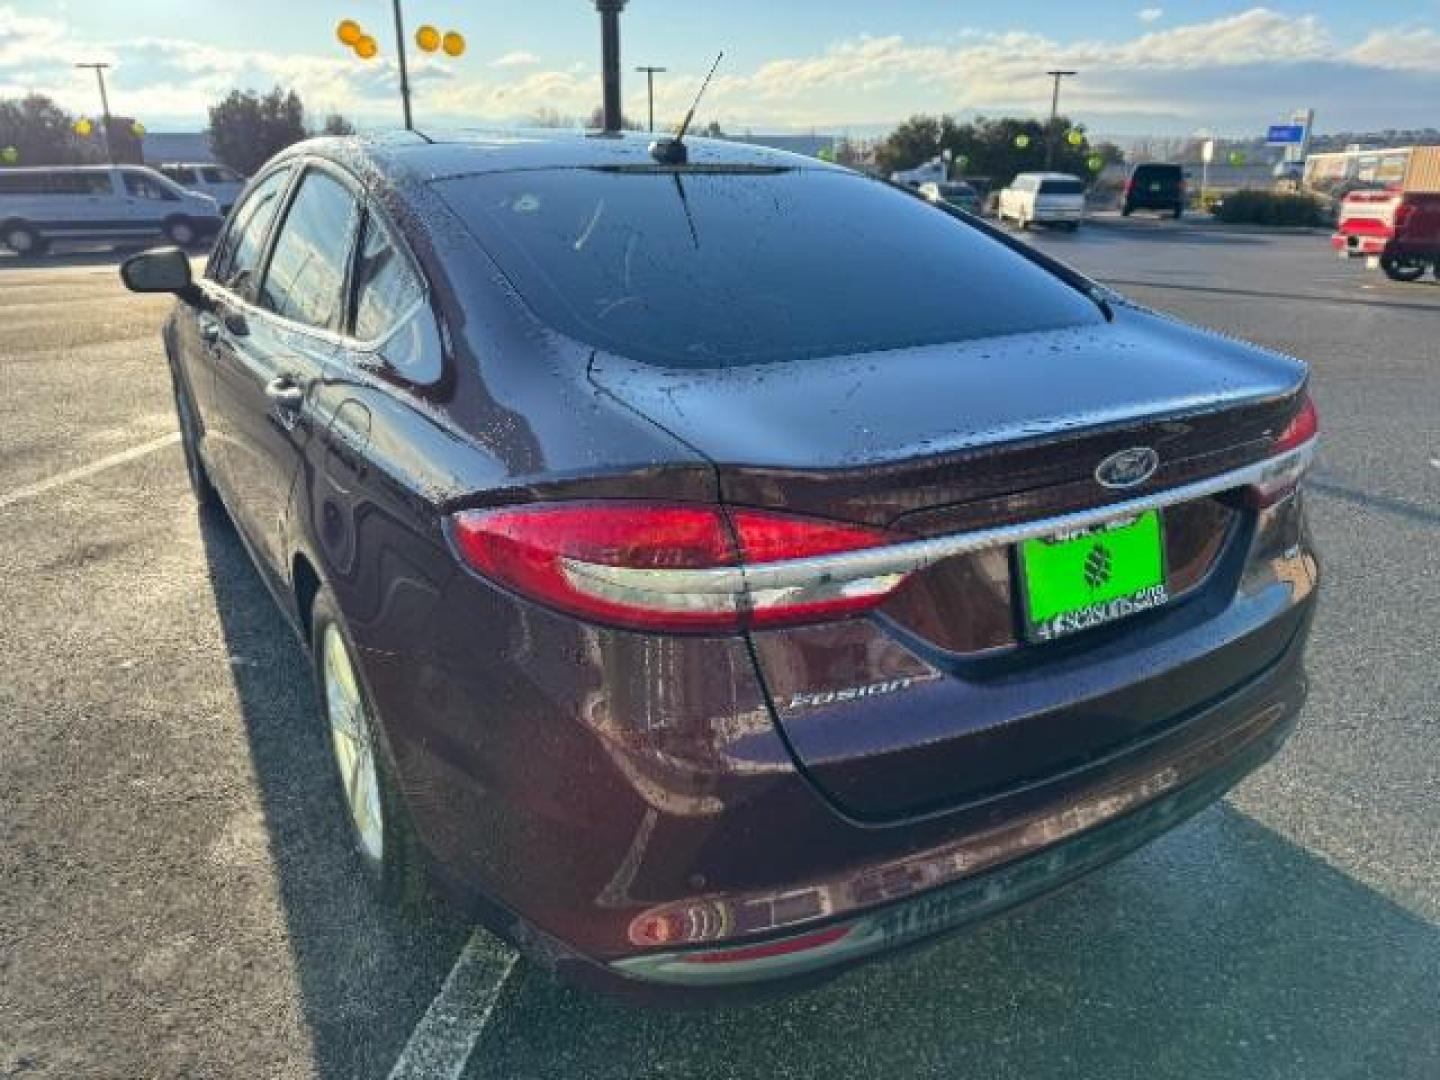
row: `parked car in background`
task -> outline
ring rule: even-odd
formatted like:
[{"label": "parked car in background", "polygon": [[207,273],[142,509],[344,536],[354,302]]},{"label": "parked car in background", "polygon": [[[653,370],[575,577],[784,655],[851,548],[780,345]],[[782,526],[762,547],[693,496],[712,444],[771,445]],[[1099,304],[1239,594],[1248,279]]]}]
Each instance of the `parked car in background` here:
[{"label": "parked car in background", "polygon": [[1177,220],[1183,215],[1187,196],[1187,187],[1183,168],[1180,164],[1158,163],[1142,163],[1133,167],[1125,184],[1121,207],[1122,216],[1128,217],[1137,210],[1148,210],[1169,214]]},{"label": "parked car in background", "polygon": [[212,163],[167,163],[156,166],[159,171],[186,189],[208,195],[216,199],[223,214],[228,213],[244,187],[247,178],[226,166]]},{"label": "parked car in background", "polygon": [[1417,281],[1430,269],[1440,278],[1440,192],[1401,191],[1393,190],[1354,190],[1342,200],[1337,231],[1332,237],[1332,247],[1346,258],[1363,257],[1393,280],[1406,283]]},{"label": "parked car in background", "polygon": [[919,189],[920,193],[932,202],[941,202],[973,214],[980,215],[983,211],[981,196],[971,184],[961,181],[938,183],[933,182],[922,184]]},{"label": "parked car in background", "polygon": [[1000,193],[997,215],[1001,221],[1012,221],[1022,230],[1036,224],[1054,225],[1073,230],[1084,221],[1086,209],[1086,183],[1074,175],[1052,172],[1037,172],[1019,174],[1010,185]]},{"label": "parked car in background", "polygon": [[154,170],[139,166],[56,166],[0,169],[0,241],[19,255],[42,255],[55,240],[135,240],[161,235],[184,247],[216,232],[222,220],[218,202],[209,196],[189,191]]},{"label": "parked car in background", "polygon": [[433,132],[425,137],[301,142],[265,166],[231,215],[200,280],[176,249],[133,256],[121,270],[131,289],[179,295],[162,333],[194,496],[224,506],[309,654],[334,755],[337,795],[360,864],[383,896],[414,899],[432,876],[476,899],[480,918],[552,971],[660,1001],[823,975],[1015,906],[1113,860],[1208,805],[1273,754],[1297,722],[1318,574],[1298,488],[1315,451],[1317,427],[1303,363],[1149,313],[972,216],[940,214],[886,183],[810,159],[721,140],[652,153],[650,136],[495,138]]}]

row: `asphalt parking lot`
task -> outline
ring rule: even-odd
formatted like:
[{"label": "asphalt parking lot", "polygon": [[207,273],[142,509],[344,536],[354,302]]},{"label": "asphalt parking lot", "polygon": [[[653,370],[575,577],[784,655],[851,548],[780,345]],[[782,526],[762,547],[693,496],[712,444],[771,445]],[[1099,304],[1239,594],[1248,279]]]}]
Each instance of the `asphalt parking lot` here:
[{"label": "asphalt parking lot", "polygon": [[198,518],[188,496],[157,330],[168,302],[124,293],[108,253],[31,264],[0,256],[0,982],[0,1075],[24,1077],[443,1077],[512,1078],[1186,1077],[1431,1079],[1440,1075],[1440,613],[1440,281],[1404,286],[1331,258],[1324,237],[1240,235],[1141,220],[1035,237],[1033,242],[1155,308],[1311,360],[1325,440],[1309,503],[1329,579],[1310,657],[1313,691],[1303,728],[1278,759],[1188,826],[1071,889],[971,932],[863,969],[799,998],[707,1013],[651,1013],[556,986],[455,922],[408,923],[371,903],[347,852],[304,661],[228,526]]}]

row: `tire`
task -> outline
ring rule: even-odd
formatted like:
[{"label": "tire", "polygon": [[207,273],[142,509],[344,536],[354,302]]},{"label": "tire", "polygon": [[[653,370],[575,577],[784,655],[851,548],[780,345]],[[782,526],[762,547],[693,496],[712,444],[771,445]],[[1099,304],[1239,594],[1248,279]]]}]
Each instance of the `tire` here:
[{"label": "tire", "polygon": [[1423,261],[1399,259],[1393,256],[1382,256],[1380,263],[1382,271],[1392,280],[1404,283],[1411,283],[1420,279],[1426,271],[1426,265]]},{"label": "tire", "polygon": [[1179,220],[1182,218],[1184,212],[1183,207],[1178,207],[1173,210],[1173,220]]},{"label": "tire", "polygon": [[1133,208],[1129,206],[1124,206],[1121,210],[1122,217],[1127,218],[1133,214]]},{"label": "tire", "polygon": [[49,243],[32,227],[23,223],[13,223],[4,227],[0,234],[0,238],[11,251],[22,257],[33,257],[42,255],[49,249]]},{"label": "tire", "polygon": [[167,220],[164,224],[163,229],[164,235],[174,244],[181,247],[187,247],[195,243],[199,237],[199,232],[193,222],[181,215]]},{"label": "tire", "polygon": [[311,656],[319,704],[334,768],[331,779],[335,786],[337,807],[369,887],[382,902],[417,918],[433,914],[427,861],[414,833],[394,773],[391,756],[355,658],[356,651],[329,590],[321,586],[311,607]]},{"label": "tire", "polygon": [[172,365],[172,387],[187,475],[195,502],[202,512],[219,512],[222,508],[220,498],[209,477],[198,451],[199,426],[194,407],[180,377]]}]

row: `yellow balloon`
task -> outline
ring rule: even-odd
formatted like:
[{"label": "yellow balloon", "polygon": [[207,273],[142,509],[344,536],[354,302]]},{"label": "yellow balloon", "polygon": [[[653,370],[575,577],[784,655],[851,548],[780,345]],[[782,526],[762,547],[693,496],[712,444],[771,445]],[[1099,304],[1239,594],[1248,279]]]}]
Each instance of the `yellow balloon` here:
[{"label": "yellow balloon", "polygon": [[442,46],[445,53],[451,57],[458,57],[464,53],[466,46],[465,38],[459,33],[452,30],[444,34]]},{"label": "yellow balloon", "polygon": [[434,52],[441,46],[441,33],[432,25],[423,25],[416,30],[415,39],[417,45],[423,52]]},{"label": "yellow balloon", "polygon": [[1023,134],[1018,134],[1015,139],[1015,143],[1016,147],[1022,149],[1027,148],[1030,144],[1030,136]]},{"label": "yellow balloon", "polygon": [[144,124],[138,121],[132,123],[131,128],[132,134],[138,137],[143,137],[146,133],[146,128]]},{"label": "yellow balloon", "polygon": [[90,120],[82,118],[76,121],[74,125],[74,129],[75,133],[83,137],[89,136],[93,131],[94,126]]},{"label": "yellow balloon", "polygon": [[19,152],[14,146],[8,146],[0,150],[0,162],[7,164],[15,164],[19,159]]},{"label": "yellow balloon", "polygon": [[1078,147],[1083,144],[1085,138],[1084,133],[1078,130],[1071,130],[1067,137],[1071,146]]},{"label": "yellow balloon", "polygon": [[378,45],[374,38],[368,35],[363,35],[354,43],[354,50],[361,59],[369,60],[375,57],[379,50]]},{"label": "yellow balloon", "polygon": [[359,23],[351,19],[344,19],[337,25],[336,34],[340,42],[350,47],[355,47],[364,35]]}]

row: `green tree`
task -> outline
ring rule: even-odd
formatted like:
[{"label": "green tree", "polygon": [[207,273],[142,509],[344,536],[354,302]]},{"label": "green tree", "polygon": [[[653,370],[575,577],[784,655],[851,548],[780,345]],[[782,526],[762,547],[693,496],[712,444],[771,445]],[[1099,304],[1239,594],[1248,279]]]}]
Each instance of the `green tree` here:
[{"label": "green tree", "polygon": [[112,115],[106,128],[107,134],[107,142],[112,160],[117,163],[128,164],[144,164],[142,137],[136,133],[134,117],[121,117]]},{"label": "green tree", "polygon": [[45,95],[31,94],[19,99],[0,99],[0,147],[14,147],[18,155],[16,165],[74,164],[101,160],[102,154],[97,134],[85,139],[75,134],[73,127],[76,119]]},{"label": "green tree", "polygon": [[356,132],[354,125],[345,117],[337,111],[332,111],[326,117],[319,134],[326,136],[339,137],[353,136]]},{"label": "green tree", "polygon": [[[876,163],[884,174],[913,168],[949,151],[953,159],[952,173],[989,178],[995,186],[1006,186],[1018,173],[1045,169],[1047,140],[1054,139],[1053,170],[1089,177],[1088,159],[1092,153],[1099,153],[1109,161],[1123,159],[1118,147],[1108,143],[1092,148],[1088,136],[1068,118],[1060,117],[1052,123],[1031,119],[978,117],[972,122],[958,123],[951,117],[914,116],[901,125],[876,147]],[[1077,143],[1070,140],[1071,131],[1080,133]]]},{"label": "green tree", "polygon": [[245,175],[251,175],[280,150],[306,138],[303,103],[293,90],[286,91],[277,86],[262,97],[250,91],[234,90],[224,99],[209,109],[209,141],[214,157]]}]

